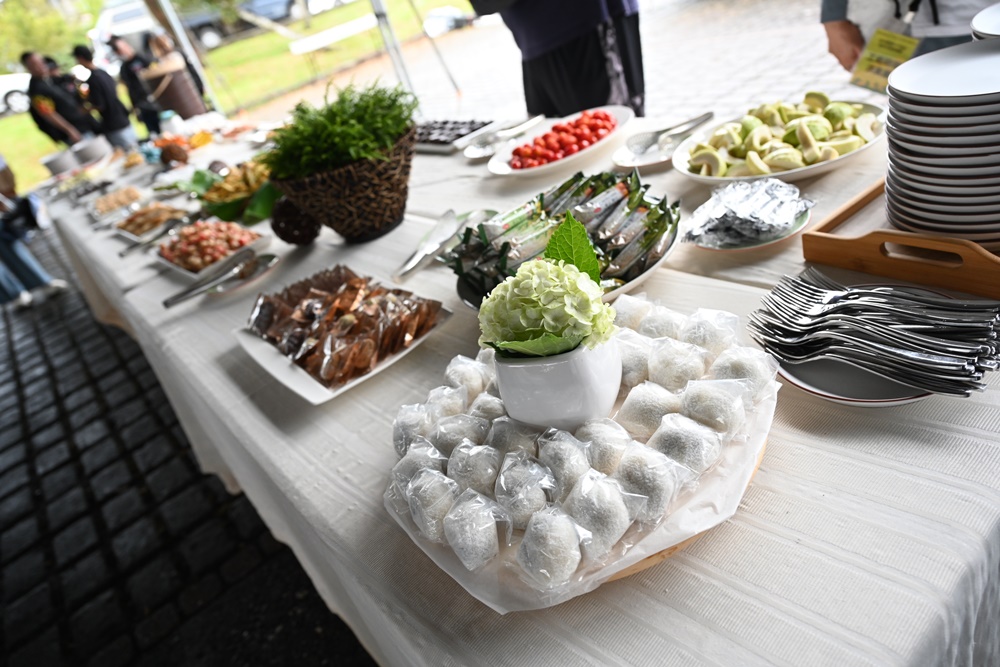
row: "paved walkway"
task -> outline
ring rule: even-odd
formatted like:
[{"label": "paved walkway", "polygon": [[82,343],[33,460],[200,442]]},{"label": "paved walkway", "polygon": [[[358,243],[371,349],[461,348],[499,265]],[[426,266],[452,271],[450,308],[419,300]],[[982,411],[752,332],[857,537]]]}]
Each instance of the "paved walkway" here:
[{"label": "paved walkway", "polygon": [[[275,542],[244,496],[230,497],[215,479],[201,475],[176,418],[140,350],[125,334],[95,323],[78,293],[74,291],[30,311],[0,310],[0,598],[3,609],[0,650],[9,666],[84,665],[363,665],[372,662],[346,627],[325,607],[289,550]],[[847,76],[827,53],[816,0],[646,0],[642,18],[649,115],[677,121],[712,108],[721,117],[740,114],[748,103],[797,96],[811,88],[861,100],[867,93],[847,86]],[[524,113],[517,50],[504,26],[486,21],[481,26],[448,34],[437,41],[463,92],[457,96],[426,43],[406,45],[408,67],[426,118],[512,117]],[[325,83],[282,98],[253,112],[252,119],[280,119],[300,99],[321,101]],[[394,80],[387,58],[375,58],[335,78],[337,83]],[[54,274],[72,278],[57,245],[44,234],[33,242],[33,250]]]},{"label": "paved walkway", "polygon": [[[200,474],[189,445],[166,398],[138,346],[123,332],[95,323],[78,291],[71,291],[26,312],[4,306],[0,315],[0,538],[3,663],[11,667],[155,665],[364,665],[372,662],[343,623],[329,612],[288,548],[275,541],[244,496],[229,496],[216,478]],[[34,239],[30,248],[54,275],[72,278],[61,250],[49,232]]]}]

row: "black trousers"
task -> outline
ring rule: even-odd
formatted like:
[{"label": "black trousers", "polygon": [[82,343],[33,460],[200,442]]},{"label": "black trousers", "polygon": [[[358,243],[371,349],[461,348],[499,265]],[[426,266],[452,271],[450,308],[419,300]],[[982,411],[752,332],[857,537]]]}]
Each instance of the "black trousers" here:
[{"label": "black trousers", "polygon": [[[549,117],[562,117],[590,108],[604,105],[609,102],[611,88],[604,49],[599,29],[595,30],[535,59],[522,61],[522,73],[527,108],[530,115],[543,114]],[[644,82],[638,14],[613,20],[617,47],[632,108],[640,116],[644,114]]]}]

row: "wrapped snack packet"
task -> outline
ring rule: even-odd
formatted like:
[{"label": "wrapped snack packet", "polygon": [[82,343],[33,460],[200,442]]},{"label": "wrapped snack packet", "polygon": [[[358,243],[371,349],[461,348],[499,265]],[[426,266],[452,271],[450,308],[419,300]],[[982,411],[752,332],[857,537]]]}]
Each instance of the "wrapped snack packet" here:
[{"label": "wrapped snack packet", "polygon": [[681,414],[668,414],[663,417],[660,426],[647,442],[648,446],[664,454],[700,475],[716,463],[722,453],[722,437],[718,432]]},{"label": "wrapped snack packet", "polygon": [[661,338],[666,337],[678,339],[687,320],[687,316],[664,306],[654,305],[642,320],[637,329],[638,333],[651,338]]},{"label": "wrapped snack packet", "polygon": [[644,292],[637,295],[622,294],[612,303],[616,314],[614,322],[617,326],[633,330],[637,330],[642,320],[654,305],[653,303],[646,299]]},{"label": "wrapped snack packet", "polygon": [[467,399],[472,400],[479,396],[485,389],[492,378],[488,368],[483,364],[477,361],[461,355],[457,355],[449,363],[445,372],[445,381],[447,385],[454,387],[465,387]]},{"label": "wrapped snack packet", "polygon": [[563,504],[563,508],[574,520],[591,533],[591,541],[583,548],[584,556],[587,561],[593,563],[605,558],[626,532],[635,517],[642,513],[646,498],[632,494],[626,494],[616,480],[595,470],[590,470],[581,477]]},{"label": "wrapped snack packet", "polygon": [[704,380],[689,382],[682,395],[682,412],[687,416],[720,432],[731,436],[742,428],[746,419],[746,413],[744,397],[749,395],[749,384],[742,380]]},{"label": "wrapped snack packet", "polygon": [[467,390],[463,387],[456,388],[444,386],[430,390],[426,403],[428,407],[433,413],[437,415],[436,419],[463,413],[467,409],[468,397]]},{"label": "wrapped snack packet", "polygon": [[625,428],[635,439],[645,442],[656,430],[660,426],[660,421],[665,414],[679,412],[681,408],[681,398],[656,383],[647,381],[633,388],[629,393],[620,409],[615,417],[615,421]]},{"label": "wrapped snack packet", "polygon": [[680,339],[684,342],[704,348],[709,352],[711,362],[720,354],[735,343],[740,324],[739,317],[729,312],[707,309],[698,309],[689,318],[681,332]]},{"label": "wrapped snack packet", "polygon": [[777,386],[774,381],[778,367],[778,363],[770,354],[758,349],[741,346],[734,346],[721,353],[709,369],[709,377],[721,380],[727,379],[744,380],[748,382],[754,403],[758,402],[774,391]]},{"label": "wrapped snack packet", "polygon": [[615,339],[618,345],[622,361],[622,388],[626,393],[634,387],[649,379],[649,360],[653,347],[654,341],[646,336],[641,335],[630,329],[621,329]]},{"label": "wrapped snack packet", "polygon": [[573,208],[572,213],[577,220],[583,224],[589,232],[598,229],[603,221],[611,212],[618,203],[626,199],[632,191],[639,188],[640,182],[637,170],[633,170],[632,174],[619,180],[610,187],[594,196],[587,201]]},{"label": "wrapped snack packet", "polygon": [[506,416],[506,411],[502,400],[498,397],[488,393],[484,392],[475,399],[469,409],[468,413],[472,416],[484,419],[491,422],[501,417]]},{"label": "wrapped snack packet", "polygon": [[443,473],[447,470],[448,458],[423,437],[416,437],[405,454],[391,470],[391,479],[395,480],[401,487],[405,487],[414,476],[423,469],[433,469]]},{"label": "wrapped snack packet", "polygon": [[559,501],[564,500],[580,477],[591,468],[582,442],[569,433],[558,429],[553,428],[547,430],[538,438],[539,460],[548,467],[552,473],[556,483],[554,491],[554,500]]},{"label": "wrapped snack packet", "polygon": [[461,494],[444,517],[444,533],[447,541],[465,567],[471,572],[484,566],[499,554],[499,541],[497,529],[499,523],[506,534],[506,544],[510,543],[512,531],[510,516],[508,512],[496,502],[469,488]]},{"label": "wrapped snack packet", "polygon": [[494,488],[496,500],[510,512],[514,529],[523,530],[534,513],[544,508],[548,503],[548,495],[555,487],[555,481],[550,471],[536,460],[523,453],[524,452],[506,454]]},{"label": "wrapped snack packet", "polygon": [[424,469],[415,475],[407,486],[406,491],[411,517],[422,535],[432,542],[440,543],[444,541],[444,519],[460,493],[458,484],[438,470]]},{"label": "wrapped snack packet", "polygon": [[642,523],[655,524],[662,520],[668,508],[678,495],[683,487],[694,478],[692,471],[651,447],[633,443],[625,451],[613,476],[627,492],[646,497],[646,505],[636,518]]},{"label": "wrapped snack packet", "polygon": [[494,447],[505,456],[511,453],[522,452],[533,457],[537,455],[537,445],[536,440],[541,433],[539,429],[517,422],[508,417],[502,417],[493,421],[491,429],[484,444]]},{"label": "wrapped snack packet", "polygon": [[492,497],[502,458],[500,452],[492,447],[475,444],[468,440],[464,440],[453,451],[448,460],[447,471],[448,476],[457,482],[462,490],[471,489],[488,497]]},{"label": "wrapped snack packet", "polygon": [[607,475],[611,475],[615,472],[626,449],[633,442],[626,429],[612,419],[601,418],[587,421],[575,432],[576,438],[584,443],[591,467]]},{"label": "wrapped snack packet", "polygon": [[582,560],[581,544],[589,541],[590,537],[589,532],[582,528],[564,511],[555,505],[535,513],[528,524],[516,557],[525,581],[537,589],[546,590],[562,586],[570,580]]},{"label": "wrapped snack packet", "polygon": [[706,374],[708,366],[708,352],[702,348],[670,338],[654,340],[648,362],[649,380],[672,392],[682,391],[689,381],[699,379]]},{"label": "wrapped snack packet", "polygon": [[412,443],[418,437],[426,437],[432,430],[436,416],[425,404],[410,404],[401,406],[393,423],[393,440],[394,448],[398,456],[403,457]]},{"label": "wrapped snack packet", "polygon": [[464,414],[460,414],[439,419],[429,438],[432,444],[448,457],[463,440],[468,440],[477,445],[483,444],[490,429],[490,423],[483,419]]}]

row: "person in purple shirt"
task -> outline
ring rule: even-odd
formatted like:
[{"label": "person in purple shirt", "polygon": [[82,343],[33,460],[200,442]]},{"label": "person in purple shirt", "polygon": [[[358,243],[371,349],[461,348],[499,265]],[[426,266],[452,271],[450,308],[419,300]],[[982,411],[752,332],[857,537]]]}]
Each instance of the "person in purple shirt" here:
[{"label": "person in purple shirt", "polygon": [[567,116],[585,109],[608,104],[629,105],[640,117],[644,112],[644,84],[637,0],[577,0],[569,4],[563,0],[472,0],[473,8],[481,15],[498,12],[513,35],[522,55],[522,73],[528,113],[557,117]]}]

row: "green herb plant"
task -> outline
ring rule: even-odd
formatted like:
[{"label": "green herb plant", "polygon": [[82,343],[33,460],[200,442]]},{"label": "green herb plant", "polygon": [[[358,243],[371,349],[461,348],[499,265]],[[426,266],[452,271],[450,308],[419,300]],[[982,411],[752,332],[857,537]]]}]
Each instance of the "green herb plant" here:
[{"label": "green herb plant", "polygon": [[316,108],[302,101],[294,108],[292,123],[275,131],[273,148],[261,157],[261,161],[271,168],[273,178],[285,180],[304,178],[314,174],[339,168],[360,160],[388,160],[388,152],[413,124],[413,115],[418,103],[415,97],[400,87],[388,88],[374,84],[362,89],[351,85],[337,91],[336,99],[330,100],[328,91],[322,107]]}]

